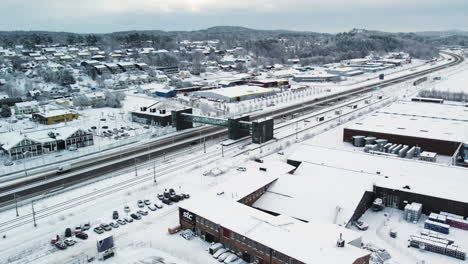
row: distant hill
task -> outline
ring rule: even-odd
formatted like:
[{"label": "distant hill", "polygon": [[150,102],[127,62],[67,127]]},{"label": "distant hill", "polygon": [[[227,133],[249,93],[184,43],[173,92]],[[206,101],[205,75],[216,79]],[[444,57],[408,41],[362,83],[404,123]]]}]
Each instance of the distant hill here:
[{"label": "distant hill", "polygon": [[446,31],[430,31],[416,32],[414,33],[421,36],[430,37],[441,37],[460,36],[468,36],[468,31],[456,30],[448,30]]}]

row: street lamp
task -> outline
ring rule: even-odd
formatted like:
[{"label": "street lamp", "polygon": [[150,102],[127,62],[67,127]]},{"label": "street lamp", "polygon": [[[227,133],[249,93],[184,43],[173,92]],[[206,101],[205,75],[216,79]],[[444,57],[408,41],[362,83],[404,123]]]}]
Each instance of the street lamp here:
[{"label": "street lamp", "polygon": [[137,171],[137,163],[138,159],[136,158],[134,159],[135,163],[135,176],[137,177],[138,176]]},{"label": "street lamp", "polygon": [[25,176],[27,176],[26,163],[26,159],[25,161],[26,157],[26,154],[32,153],[29,151],[27,151],[23,153],[23,162],[25,174]]}]

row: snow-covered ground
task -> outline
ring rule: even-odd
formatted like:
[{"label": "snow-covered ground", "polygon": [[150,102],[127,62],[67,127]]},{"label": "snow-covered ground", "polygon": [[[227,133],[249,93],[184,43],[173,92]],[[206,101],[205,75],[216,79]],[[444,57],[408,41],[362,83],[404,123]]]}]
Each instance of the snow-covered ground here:
[{"label": "snow-covered ground", "polygon": [[[380,212],[375,212],[368,210],[360,219],[369,224],[369,229],[365,231],[359,231],[355,226],[351,227],[354,231],[362,232],[363,236],[363,243],[373,245],[374,247],[386,249],[392,257],[392,263],[417,263],[438,264],[442,263],[447,264],[458,264],[464,262],[455,258],[422,250],[416,248],[408,247],[408,240],[410,236],[420,234],[420,231],[424,230],[424,221],[428,218],[424,214],[416,224],[407,222],[404,218],[402,210],[387,208]],[[468,245],[468,232],[460,229],[450,228],[450,235],[446,236],[456,242],[454,243],[464,248]],[[390,228],[398,233],[396,238],[391,238],[389,235]]]}]

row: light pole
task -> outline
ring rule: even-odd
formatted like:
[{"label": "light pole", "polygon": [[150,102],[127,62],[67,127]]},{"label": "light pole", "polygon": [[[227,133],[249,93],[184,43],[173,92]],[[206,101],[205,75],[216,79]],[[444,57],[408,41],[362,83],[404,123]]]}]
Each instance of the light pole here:
[{"label": "light pole", "polygon": [[19,215],[17,201],[17,197],[16,193],[14,193],[15,207],[16,213],[16,217],[20,216]]},{"label": "light pole", "polygon": [[225,145],[221,144],[222,152],[222,157],[224,157],[224,146]]},{"label": "light pole", "polygon": [[26,163],[26,155],[30,153],[30,151],[27,151],[23,153],[23,162],[25,174],[25,176],[27,176]]},{"label": "light pole", "polygon": [[206,155],[206,139],[204,136],[203,141],[204,152]]},{"label": "light pole", "polygon": [[154,179],[154,183],[157,183],[156,178],[156,170],[155,169],[156,165],[156,161],[154,161],[153,165]]},{"label": "light pole", "polygon": [[139,176],[138,175],[137,172],[137,160],[138,162],[137,158],[134,159],[135,169],[135,177]]},{"label": "light pole", "polygon": [[34,225],[34,227],[37,227],[37,225],[35,217],[34,202],[34,201],[33,199],[31,203],[32,207],[32,213]]}]

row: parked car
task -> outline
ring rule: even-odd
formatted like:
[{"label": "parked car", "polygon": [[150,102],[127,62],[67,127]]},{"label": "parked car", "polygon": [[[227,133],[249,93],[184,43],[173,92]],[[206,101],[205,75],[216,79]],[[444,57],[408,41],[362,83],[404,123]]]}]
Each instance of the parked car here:
[{"label": "parked car", "polygon": [[220,255],[225,253],[226,251],[227,253],[227,249],[223,248],[221,249],[220,249],[213,254],[213,258],[217,259]]},{"label": "parked car", "polygon": [[368,229],[369,227],[369,225],[363,221],[362,220],[358,220],[353,222],[354,226],[355,226],[360,230],[364,231]]},{"label": "parked car", "polygon": [[67,237],[67,238],[72,236],[72,232],[71,228],[66,228],[65,231],[65,237]]},{"label": "parked car", "polygon": [[76,242],[76,241],[70,238],[68,238],[64,240],[64,243],[68,246],[72,246],[77,243]]},{"label": "parked car", "polygon": [[180,201],[181,199],[182,198],[178,195],[172,195],[170,198],[171,201],[176,203]]},{"label": "parked car", "polygon": [[185,199],[189,199],[190,197],[190,195],[188,194],[181,194],[181,196]]},{"label": "parked car", "polygon": [[138,200],[137,205],[139,208],[143,208],[144,206],[144,204],[142,200]]},{"label": "parked car", "polygon": [[5,160],[4,162],[4,166],[11,166],[15,164],[10,160]]},{"label": "parked car", "polygon": [[172,203],[170,199],[165,197],[162,201],[164,204],[171,205]]},{"label": "parked car", "polygon": [[227,257],[224,261],[224,263],[229,264],[227,263],[231,263],[239,259],[237,255],[235,254],[231,254],[231,255]]},{"label": "parked car", "polygon": [[94,232],[98,233],[96,234],[101,234],[105,232],[103,228],[101,227],[96,227],[92,230],[94,230]]},{"label": "parked car", "polygon": [[233,253],[227,252],[226,252],[222,254],[217,258],[219,262],[224,262],[225,259]]},{"label": "parked car", "polygon": [[133,221],[133,218],[129,217],[124,217],[125,222],[130,223],[134,222]]},{"label": "parked car", "polygon": [[255,159],[254,161],[258,163],[263,163],[263,160],[261,159]]},{"label": "parked car", "polygon": [[133,212],[130,216],[134,219],[137,220],[141,220],[141,216],[134,213]]},{"label": "parked car", "polygon": [[120,226],[125,225],[126,225],[126,221],[122,219],[118,219],[117,222]]},{"label": "parked car", "polygon": [[244,167],[238,167],[237,170],[240,171],[245,172],[246,170],[246,168]]},{"label": "parked car", "polygon": [[159,202],[155,202],[154,205],[156,208],[161,209],[163,208],[163,205]]},{"label": "parked car", "polygon": [[82,227],[80,226],[76,226],[74,230],[75,233],[81,232],[82,231]]},{"label": "parked car", "polygon": [[124,212],[128,213],[129,212],[131,211],[130,207],[127,205],[125,206],[124,207]]},{"label": "parked car", "polygon": [[67,149],[70,151],[76,151],[79,149],[75,146],[71,146]]},{"label": "parked car", "polygon": [[218,251],[219,250],[223,248],[223,245],[220,243],[216,243],[212,245],[208,248],[209,253],[212,255]]},{"label": "parked car", "polygon": [[59,241],[54,244],[58,249],[63,250],[67,248],[67,246],[63,241]]},{"label": "parked car", "polygon": [[118,228],[119,226],[119,224],[114,222],[110,222],[109,225],[113,228]]},{"label": "parked car", "polygon": [[118,211],[113,211],[113,219],[115,220],[119,218],[119,216]]},{"label": "parked car", "polygon": [[279,152],[276,154],[280,155],[284,155],[284,152]]},{"label": "parked car", "polygon": [[164,199],[164,195],[162,194],[157,194],[157,198],[162,201]]},{"label": "parked car", "polygon": [[91,226],[90,223],[85,223],[82,227],[82,231],[84,231],[89,230]]},{"label": "parked car", "polygon": [[88,238],[88,234],[87,234],[84,232],[79,232],[75,234],[75,237],[79,238],[83,240],[89,239]]},{"label": "parked car", "polygon": [[104,223],[100,225],[101,228],[106,231],[111,231],[112,229],[113,228],[109,225]]},{"label": "parked car", "polygon": [[144,216],[148,215],[148,211],[144,210],[139,210],[138,209],[137,214]]},{"label": "parked car", "polygon": [[146,205],[150,205],[151,204],[150,200],[146,199],[144,201],[145,206]]},{"label": "parked car", "polygon": [[157,209],[154,205],[149,205],[147,206],[149,210],[154,211],[158,210]]}]

